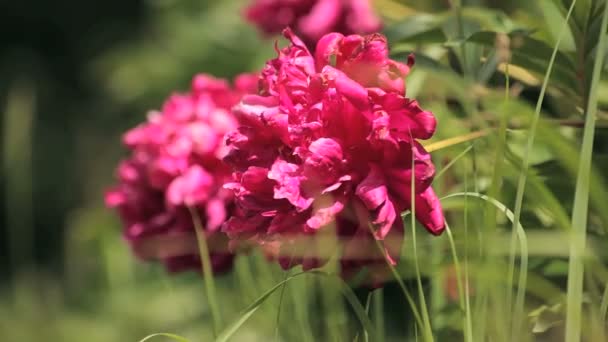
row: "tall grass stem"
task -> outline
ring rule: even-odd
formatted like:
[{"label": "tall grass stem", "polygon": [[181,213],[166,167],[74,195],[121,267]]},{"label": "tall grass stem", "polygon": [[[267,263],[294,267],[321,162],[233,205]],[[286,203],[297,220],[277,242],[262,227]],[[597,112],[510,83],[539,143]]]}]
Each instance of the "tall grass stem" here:
[{"label": "tall grass stem", "polygon": [[596,117],[598,104],[598,88],[604,63],[606,48],[606,32],[608,25],[608,3],[605,2],[603,16],[601,24],[599,41],[597,46],[588,100],[586,107],[585,122],[575,193],[570,241],[570,255],[568,271],[568,287],[565,338],[567,342],[577,342],[581,340],[581,332],[584,265],[583,260],[587,234],[587,221],[590,186],[590,177],[592,161]]}]

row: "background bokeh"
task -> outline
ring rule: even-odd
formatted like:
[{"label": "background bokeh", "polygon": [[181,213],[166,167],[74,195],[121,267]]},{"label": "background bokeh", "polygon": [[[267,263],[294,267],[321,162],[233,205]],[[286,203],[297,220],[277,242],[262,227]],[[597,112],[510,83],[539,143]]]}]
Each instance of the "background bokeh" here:
[{"label": "background bokeh", "polygon": [[[147,111],[159,107],[170,92],[187,89],[194,73],[205,72],[222,77],[259,69],[265,60],[274,55],[273,40],[261,40],[255,29],[242,21],[241,12],[246,0],[112,0],[87,2],[74,0],[42,1],[0,1],[0,117],[2,160],[0,193],[0,341],[136,341],[151,333],[169,331],[203,341],[211,337],[210,321],[200,277],[195,273],[167,276],[160,266],[136,262],[120,238],[120,225],[116,216],[103,206],[103,191],[113,180],[114,167],[124,153],[119,141],[121,133],[144,119]],[[267,273],[247,279],[246,272],[218,279],[221,305],[229,317],[281,279],[274,267],[262,266],[262,257],[237,261]],[[447,81],[435,75],[414,85],[422,95],[421,100],[432,107],[440,119],[439,138],[446,138],[471,131],[476,123],[470,124],[467,110],[442,97],[450,88],[436,95],[434,87]],[[537,29],[536,37],[554,42],[554,32],[542,27],[542,11],[531,1],[468,0],[465,5],[504,10],[512,18]],[[568,212],[573,193],[573,183],[564,183],[564,168],[551,161],[555,150],[544,151],[542,147],[533,155],[540,168],[555,175],[544,179]],[[403,1],[377,0],[376,5],[387,19],[393,21],[417,11],[435,12],[448,10],[451,1]],[[265,340],[272,331],[273,316],[268,327],[250,323],[238,334],[243,341]],[[596,135],[597,165],[608,165],[608,134],[601,128]],[[522,90],[522,102],[529,107],[538,96],[538,84]],[[530,204],[529,223],[544,225],[542,209]],[[561,103],[556,95],[542,108],[558,119]],[[462,172],[442,179],[443,188],[463,183]],[[557,286],[563,286],[564,258],[554,266]],[[524,147],[525,136],[513,133],[515,155]],[[515,182],[507,182],[504,197],[512,204]],[[459,152],[433,157],[440,164]],[[252,284],[248,292],[235,292],[238,284]],[[592,226],[603,227],[600,215],[591,217]],[[575,141],[579,133],[566,130],[561,132]],[[408,11],[395,11],[395,4],[407,5]],[[605,105],[608,97],[604,92],[600,100]],[[489,182],[486,178],[479,181],[481,188]],[[266,316],[276,315],[270,307]],[[499,84],[505,80],[499,78],[491,80]],[[481,165],[490,161],[481,157]],[[391,298],[391,286],[385,296]],[[443,101],[433,102],[439,95]]]},{"label": "background bokeh", "polygon": [[[0,3],[0,103],[2,109],[2,153],[0,251],[0,341],[68,341],[85,339],[91,341],[135,341],[166,326],[172,328],[176,322],[196,321],[192,316],[204,311],[205,306],[197,276],[193,274],[168,279],[159,267],[135,262],[120,239],[120,227],[116,214],[104,208],[102,191],[113,183],[114,167],[123,154],[120,137],[123,132],[143,120],[148,110],[158,108],[171,92],[188,89],[191,78],[196,72],[207,72],[222,78],[258,68],[266,57],[273,54],[272,42],[259,40],[256,31],[245,24],[240,15],[244,1],[118,1],[86,2],[64,0],[56,2],[32,1]],[[179,284],[173,298],[168,291],[173,281]]]}]

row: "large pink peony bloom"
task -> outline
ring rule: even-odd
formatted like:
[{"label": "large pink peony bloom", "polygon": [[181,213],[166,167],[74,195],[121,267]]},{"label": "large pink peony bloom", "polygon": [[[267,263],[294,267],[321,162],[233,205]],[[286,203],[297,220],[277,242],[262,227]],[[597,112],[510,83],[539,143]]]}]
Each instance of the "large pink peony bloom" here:
[{"label": "large pink peony bloom", "polygon": [[150,113],[147,121],[124,134],[123,142],[131,152],[129,158],[121,162],[117,170],[119,184],[107,192],[105,198],[107,206],[116,208],[124,224],[124,236],[137,256],[146,260],[160,260],[170,272],[201,268],[197,242],[191,214],[189,208],[196,210],[203,222],[214,271],[219,272],[229,269],[232,265],[233,255],[227,250],[227,239],[219,229],[232,210],[232,194],[222,186],[230,177],[230,169],[221,161],[227,151],[223,141],[225,133],[236,128],[237,123],[230,110],[244,94],[254,91],[257,84],[257,77],[253,75],[241,75],[236,80],[233,90],[226,81],[205,75],[199,75],[194,78],[191,91],[186,94],[174,94],[165,103],[161,111]]},{"label": "large pink peony bloom", "polygon": [[324,35],[331,32],[339,32],[345,34],[367,34],[381,31],[382,24],[380,20],[374,13],[369,0],[254,0],[245,13],[248,20],[258,26],[266,35],[277,34],[287,27],[293,28],[311,48]]},{"label": "large pink peony bloom", "polygon": [[341,262],[345,275],[353,274],[364,266],[372,266],[373,274],[380,278],[385,261],[377,246],[376,240],[382,241],[387,258],[395,263],[403,237],[403,224],[399,214],[411,208],[412,176],[414,180],[415,217],[433,234],[438,235],[444,230],[443,212],[431,185],[435,171],[430,156],[416,140],[431,138],[437,125],[434,115],[421,109],[416,101],[406,98],[404,78],[414,63],[411,57],[407,65],[389,59],[386,39],[378,34],[364,36],[333,33],[325,36],[318,43],[315,57],[310,53],[302,41],[289,30],[284,31],[291,44],[280,52],[278,58],[268,62],[261,73],[259,95],[247,95],[233,110],[241,126],[226,136],[230,151],[224,160],[234,168],[234,181],[226,186],[234,192],[237,209],[234,216],[225,223],[223,229],[235,243],[247,241],[259,244],[276,255],[284,268],[301,263],[305,269],[321,266],[328,258],[328,252],[302,242],[318,236],[337,238],[343,242]]}]

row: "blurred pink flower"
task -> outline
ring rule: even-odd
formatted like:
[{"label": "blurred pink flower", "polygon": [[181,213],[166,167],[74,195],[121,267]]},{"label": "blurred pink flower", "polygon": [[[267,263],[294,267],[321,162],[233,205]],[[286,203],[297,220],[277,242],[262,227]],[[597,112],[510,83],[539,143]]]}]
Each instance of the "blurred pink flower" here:
[{"label": "blurred pink flower", "polygon": [[248,20],[258,26],[262,32],[268,35],[280,33],[285,27],[290,27],[312,48],[319,39],[324,35],[331,32],[339,32],[345,34],[367,34],[380,31],[382,27],[380,19],[374,14],[370,0],[254,0],[246,10],[245,15]]},{"label": "blurred pink flower", "polygon": [[[415,217],[433,234],[438,235],[444,230],[443,212],[431,186],[435,170],[430,156],[416,140],[431,138],[437,124],[433,114],[420,108],[416,101],[406,98],[404,78],[414,63],[412,56],[405,65],[389,59],[386,39],[378,34],[363,36],[332,33],[320,39],[314,57],[300,39],[288,29],[283,32],[292,44],[279,52],[279,56],[267,63],[260,77],[259,95],[246,95],[233,111],[239,122],[239,128],[227,134],[228,153],[224,160],[234,168],[234,181],[225,186],[235,193],[237,211],[222,227],[235,244],[250,242],[261,245],[286,268],[300,264],[306,269],[321,266],[330,256],[311,245],[301,246],[308,237],[327,236],[344,242],[341,260],[344,276],[355,273],[364,266],[370,266],[378,278],[385,268],[385,257],[394,264],[398,258],[403,234],[402,212],[411,209],[412,176],[414,180]],[[378,250],[375,240],[382,241],[385,256]]]},{"label": "blurred pink flower", "polygon": [[230,177],[230,169],[221,162],[227,151],[223,141],[225,133],[237,128],[237,122],[230,110],[244,94],[255,91],[258,81],[255,75],[246,74],[237,77],[233,88],[224,80],[198,74],[193,80],[191,91],[185,94],[175,94],[169,97],[159,112],[151,112],[146,122],[130,130],[124,135],[123,142],[130,151],[130,156],[120,164],[117,171],[118,185],[108,191],[105,200],[108,207],[116,208],[124,224],[124,236],[137,256],[146,260],[160,260],[170,272],[201,268],[197,242],[189,207],[197,211],[203,221],[214,271],[219,272],[231,268],[233,256],[228,250],[226,236],[218,230],[232,210],[232,194],[222,186]]}]

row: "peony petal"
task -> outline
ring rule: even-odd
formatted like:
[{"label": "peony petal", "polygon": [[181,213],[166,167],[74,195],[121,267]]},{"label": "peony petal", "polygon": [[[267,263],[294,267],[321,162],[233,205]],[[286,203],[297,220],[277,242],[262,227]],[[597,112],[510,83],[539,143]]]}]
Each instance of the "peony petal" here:
[{"label": "peony petal", "polygon": [[125,194],[119,189],[121,188],[116,188],[106,191],[104,198],[105,204],[107,207],[112,208],[116,208],[126,203],[127,200]]},{"label": "peony petal", "polygon": [[315,3],[310,12],[305,16],[300,19],[298,27],[299,32],[306,36],[311,40],[315,41],[320,39],[325,34],[332,31],[332,28],[335,27],[342,13],[342,0],[317,0]]},{"label": "peony petal", "polygon": [[172,181],[167,190],[166,196],[169,205],[176,206],[182,205],[191,206],[202,204],[208,199],[210,191],[214,181],[212,175],[196,164],[190,168],[186,173]]},{"label": "peony petal", "polygon": [[344,35],[340,33],[333,32],[326,35],[319,40],[316,46],[315,54],[315,58],[316,66],[317,70],[322,70],[325,65],[331,65],[332,61],[332,57],[337,57],[337,54],[339,54],[339,45],[344,37]]},{"label": "peony petal", "polygon": [[301,179],[299,166],[286,162],[283,160],[278,159],[272,166],[270,171],[268,173],[268,178],[277,182],[277,184],[274,189],[274,199],[286,199],[300,211],[308,209],[312,203],[313,199],[303,197],[300,188]]},{"label": "peony petal", "polygon": [[395,209],[393,202],[388,198],[379,209],[377,214],[375,217],[373,222],[376,228],[375,233],[375,237],[380,240],[385,238],[391,229],[396,219],[398,214]]},{"label": "peony petal", "polygon": [[322,198],[329,200],[329,205],[313,209],[313,213],[310,218],[306,222],[306,228],[313,231],[323,227],[329,224],[334,221],[336,216],[344,209],[345,203],[344,204],[345,199],[339,197],[332,200],[328,195]]},{"label": "peony petal", "polygon": [[368,109],[369,103],[368,92],[363,86],[350,78],[343,72],[330,66],[325,66],[322,71],[327,79],[333,81],[337,90],[356,107],[361,110]]},{"label": "peony petal", "polygon": [[381,205],[388,200],[388,191],[386,186],[386,182],[382,173],[377,166],[371,166],[370,170],[367,176],[356,188],[356,194],[363,202],[368,209],[373,210],[377,209]]},{"label": "peony petal", "polygon": [[346,24],[352,32],[360,34],[371,33],[380,31],[382,28],[382,21],[374,13],[370,0],[350,0],[346,2],[348,5],[346,17]]},{"label": "peony petal", "polygon": [[431,234],[435,235],[439,235],[445,230],[445,220],[440,202],[432,188],[429,187],[426,191],[416,196],[416,203],[415,212],[417,220],[423,224]]},{"label": "peony petal", "polygon": [[226,204],[224,200],[217,198],[215,198],[208,201],[205,209],[207,218],[205,227],[207,231],[213,232],[218,231],[223,223],[227,217],[227,211]]}]

